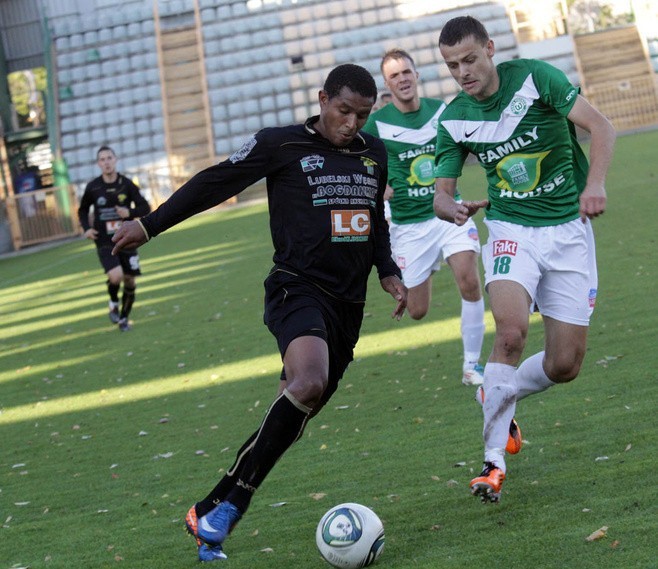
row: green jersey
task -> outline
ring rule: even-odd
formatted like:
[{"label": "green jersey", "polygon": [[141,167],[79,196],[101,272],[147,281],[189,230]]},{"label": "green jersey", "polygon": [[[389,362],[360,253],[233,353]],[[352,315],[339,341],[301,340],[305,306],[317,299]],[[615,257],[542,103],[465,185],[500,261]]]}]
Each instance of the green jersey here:
[{"label": "green jersey", "polygon": [[388,184],[394,189],[394,195],[390,202],[393,223],[400,224],[418,223],[436,217],[433,210],[434,182],[434,162],[438,120],[446,105],[440,100],[420,98],[420,108],[416,111],[403,113],[391,103],[371,114],[363,130],[381,139],[386,146],[388,157]]},{"label": "green jersey", "polygon": [[473,153],[487,172],[489,206],[485,211],[488,218],[529,226],[549,226],[571,221],[579,216],[579,196],[583,189],[588,166],[587,161],[576,139],[574,125],[566,118],[575,103],[578,92],[561,71],[542,61],[518,59],[497,65],[500,89],[489,98],[479,101],[462,91],[446,108],[441,117],[438,131],[435,176],[447,178],[459,178],[467,154]]}]

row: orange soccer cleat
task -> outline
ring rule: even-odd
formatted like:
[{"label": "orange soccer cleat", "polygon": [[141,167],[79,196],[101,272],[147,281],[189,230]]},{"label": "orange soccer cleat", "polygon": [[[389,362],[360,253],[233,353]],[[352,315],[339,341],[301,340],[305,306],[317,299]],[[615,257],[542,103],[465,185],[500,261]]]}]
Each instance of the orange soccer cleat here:
[{"label": "orange soccer cleat", "polygon": [[493,463],[485,461],[483,470],[479,476],[475,478],[470,482],[471,492],[473,496],[479,496],[482,502],[491,502],[496,504],[500,499],[502,484],[505,479],[505,473]]}]

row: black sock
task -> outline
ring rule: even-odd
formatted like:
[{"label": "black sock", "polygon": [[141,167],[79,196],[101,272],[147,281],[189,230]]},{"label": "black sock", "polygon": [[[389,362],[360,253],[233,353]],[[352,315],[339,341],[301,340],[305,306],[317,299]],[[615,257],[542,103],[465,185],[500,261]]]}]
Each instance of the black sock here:
[{"label": "black sock", "polygon": [[112,302],[118,304],[119,300],[118,293],[120,288],[120,284],[112,284],[108,279],[107,283],[107,287],[108,293]]},{"label": "black sock", "polygon": [[129,287],[124,284],[122,299],[122,303],[120,317],[123,318],[127,318],[132,308],[135,298],[135,287]]},{"label": "black sock", "polygon": [[255,440],[252,448],[247,457],[240,474],[225,499],[244,513],[247,509],[255,491],[288,448],[295,442],[303,431],[310,410],[295,400],[286,390],[274,402],[268,411]]},{"label": "black sock", "polygon": [[238,451],[236,457],[234,464],[230,467],[222,478],[209,494],[202,500],[196,504],[196,512],[198,517],[202,517],[212,510],[217,505],[226,498],[228,494],[233,488],[237,479],[241,473],[247,458],[250,454],[255,440],[258,434],[260,429],[258,429],[250,436]]}]

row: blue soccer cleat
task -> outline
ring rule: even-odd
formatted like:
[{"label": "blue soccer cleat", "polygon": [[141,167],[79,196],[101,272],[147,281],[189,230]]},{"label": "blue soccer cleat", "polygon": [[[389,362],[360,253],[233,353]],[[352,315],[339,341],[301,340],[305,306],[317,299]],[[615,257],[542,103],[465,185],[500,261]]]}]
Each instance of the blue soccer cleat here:
[{"label": "blue soccer cleat", "polygon": [[195,538],[198,548],[198,557],[200,562],[208,562],[227,559],[227,555],[224,553],[221,545],[210,546],[205,543],[197,536],[198,520],[195,506],[192,506],[187,513],[185,520],[187,531]]},{"label": "blue soccer cleat", "polygon": [[221,545],[230,533],[242,516],[242,514],[238,508],[229,502],[222,502],[207,514],[198,519],[197,528],[197,537],[210,546],[214,546]]}]

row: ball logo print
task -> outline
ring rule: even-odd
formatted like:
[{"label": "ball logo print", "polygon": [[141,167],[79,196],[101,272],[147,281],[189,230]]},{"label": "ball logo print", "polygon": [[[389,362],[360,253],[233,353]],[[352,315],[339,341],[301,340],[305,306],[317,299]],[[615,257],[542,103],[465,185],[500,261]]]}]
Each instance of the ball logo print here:
[{"label": "ball logo print", "polygon": [[323,527],[323,538],[326,543],[332,546],[341,547],[351,545],[359,540],[362,534],[361,523],[357,515],[352,511],[347,508],[342,508],[333,510]]},{"label": "ball logo print", "polygon": [[327,511],[318,524],[316,532],[316,544],[323,558],[332,566],[345,569],[356,569],[369,566],[377,560],[384,548],[384,530],[382,522],[372,510],[362,505],[354,503],[345,503],[336,506]]}]

